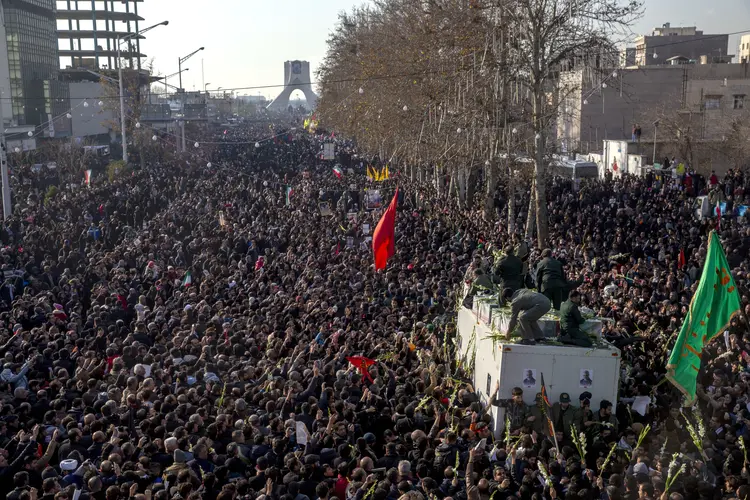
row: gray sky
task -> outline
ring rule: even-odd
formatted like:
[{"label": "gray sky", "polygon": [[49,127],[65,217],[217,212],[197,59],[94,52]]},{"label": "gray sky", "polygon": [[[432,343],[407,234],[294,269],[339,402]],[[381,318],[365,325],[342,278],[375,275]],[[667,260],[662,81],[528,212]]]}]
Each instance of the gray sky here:
[{"label": "gray sky", "polygon": [[[190,70],[183,75],[183,86],[189,90],[203,89],[203,82],[210,83],[208,89],[279,85],[283,83],[283,61],[292,59],[309,60],[313,73],[325,55],[327,38],[339,13],[363,2],[347,0],[147,0],[139,6],[140,15],[145,18],[144,27],[165,20],[170,20],[169,26],[157,28],[145,35],[147,39],[142,42],[142,50],[152,59],[157,73],[170,74],[177,71],[179,57],[187,55],[201,46],[207,47],[184,64]],[[723,33],[750,30],[750,0],[648,0],[645,15],[633,28],[634,33],[645,34],[668,21],[674,26],[695,26],[707,33]],[[280,88],[238,90],[240,94],[276,95]],[[738,35],[730,38],[729,54],[737,53]],[[201,59],[203,64],[205,78],[201,72]]]}]

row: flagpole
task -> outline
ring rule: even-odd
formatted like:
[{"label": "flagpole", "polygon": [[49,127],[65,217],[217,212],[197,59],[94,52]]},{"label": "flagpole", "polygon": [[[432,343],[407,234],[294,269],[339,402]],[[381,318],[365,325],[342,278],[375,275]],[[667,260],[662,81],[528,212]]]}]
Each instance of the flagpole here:
[{"label": "flagpole", "polygon": [[547,419],[552,432],[552,436],[558,453],[560,450],[553,421],[550,417],[550,411],[551,406],[549,403],[548,395],[547,394],[546,385],[544,382],[544,376],[542,372],[540,372],[541,378],[542,402],[544,406],[545,410],[545,415]]}]

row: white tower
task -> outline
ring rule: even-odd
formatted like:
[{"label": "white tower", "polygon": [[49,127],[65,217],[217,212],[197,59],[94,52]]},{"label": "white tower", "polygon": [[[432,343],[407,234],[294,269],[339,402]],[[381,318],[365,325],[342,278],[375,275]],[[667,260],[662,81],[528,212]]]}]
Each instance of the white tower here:
[{"label": "white tower", "polygon": [[286,61],[284,64],[284,88],[280,94],[267,106],[267,109],[275,111],[283,111],[287,109],[289,105],[289,98],[294,90],[300,90],[305,96],[308,108],[314,109],[317,102],[318,96],[312,91],[309,62],[296,60],[294,61]]}]

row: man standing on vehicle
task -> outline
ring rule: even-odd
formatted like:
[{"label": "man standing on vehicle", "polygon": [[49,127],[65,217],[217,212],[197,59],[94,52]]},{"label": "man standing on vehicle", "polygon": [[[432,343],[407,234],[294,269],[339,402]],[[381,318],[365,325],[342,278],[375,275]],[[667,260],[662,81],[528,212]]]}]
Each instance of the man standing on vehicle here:
[{"label": "man standing on vehicle", "polygon": [[563,299],[563,294],[567,284],[562,262],[552,257],[552,250],[548,248],[543,250],[541,255],[542,259],[539,263],[536,272],[536,283],[538,290],[550,300],[555,310],[559,310]]},{"label": "man standing on vehicle", "polygon": [[510,245],[506,245],[503,250],[505,254],[496,264],[493,270],[494,277],[494,281],[503,289],[509,288],[515,291],[523,287],[523,263],[520,258],[514,255],[514,248]]},{"label": "man standing on vehicle", "polygon": [[519,342],[524,345],[535,345],[537,340],[542,340],[544,336],[538,322],[551,308],[550,300],[543,294],[526,289],[520,289],[514,292],[511,288],[507,288],[503,291],[502,300],[504,304],[510,301],[511,317],[506,337],[510,336],[517,326],[523,339]]}]

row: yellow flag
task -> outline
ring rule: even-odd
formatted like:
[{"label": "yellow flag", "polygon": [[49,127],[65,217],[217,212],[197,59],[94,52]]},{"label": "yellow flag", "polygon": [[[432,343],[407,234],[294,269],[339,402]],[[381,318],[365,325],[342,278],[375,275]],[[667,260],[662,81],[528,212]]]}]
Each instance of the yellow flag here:
[{"label": "yellow flag", "polygon": [[385,179],[389,179],[390,177],[388,165],[386,165],[385,168]]}]

